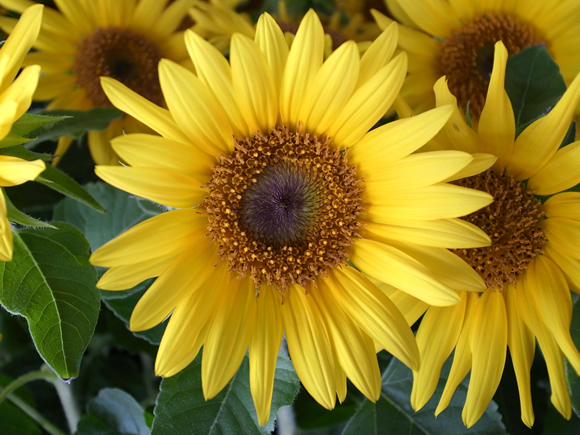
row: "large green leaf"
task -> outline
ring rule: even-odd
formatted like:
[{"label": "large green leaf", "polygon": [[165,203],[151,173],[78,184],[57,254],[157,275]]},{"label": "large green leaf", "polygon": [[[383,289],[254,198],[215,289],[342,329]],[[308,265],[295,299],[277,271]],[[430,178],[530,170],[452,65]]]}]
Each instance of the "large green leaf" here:
[{"label": "large green leaf", "polygon": [[366,399],[343,431],[342,435],[358,435],[372,433],[379,435],[385,434],[452,434],[456,435],[467,434],[476,434],[497,435],[507,433],[502,429],[501,416],[497,411],[497,405],[492,401],[481,418],[469,431],[463,424],[461,416],[463,405],[466,399],[468,382],[465,380],[457,389],[447,409],[435,419],[434,413],[445,384],[449,369],[449,360],[444,368],[435,394],[421,410],[414,412],[410,404],[410,397],[413,379],[412,371],[399,361],[393,358],[382,378],[382,390],[381,399],[375,404]]},{"label": "large green leaf", "polygon": [[68,116],[48,116],[26,113],[13,124],[9,134],[0,141],[0,148],[9,147],[26,143],[31,141],[35,138],[34,133],[40,134],[41,130],[49,128],[55,124],[68,118]]},{"label": "large green leaf", "polygon": [[[87,238],[93,251],[135,225],[144,220],[159,214],[162,210],[152,202],[131,195],[101,182],[87,185],[86,190],[100,202],[107,209],[107,213],[100,213],[80,203],[67,198],[60,202],[55,209],[53,219],[67,222],[75,226],[83,232]],[[102,297],[104,302],[116,315],[128,324],[129,319],[134,307],[139,299],[149,286],[150,280],[126,291],[118,292],[102,291]],[[159,343],[165,327],[163,324],[152,329],[134,334],[155,344]]]},{"label": "large green leaf", "polygon": [[273,399],[269,422],[263,427],[259,426],[249,387],[249,364],[247,355],[236,374],[227,386],[214,398],[208,401],[204,400],[201,381],[201,354],[185,369],[177,375],[163,380],[155,409],[155,418],[152,429],[152,435],[181,435],[202,434],[206,435],[229,434],[270,434],[274,428],[275,418],[280,407],[291,404],[299,389],[299,382],[289,358],[281,353],[278,357],[275,378]]},{"label": "large green leaf", "polygon": [[565,91],[566,87],[558,66],[550,56],[544,45],[537,45],[524,50],[508,59],[506,71],[505,87],[513,107],[518,135],[531,123],[547,113],[557,102]]},{"label": "large green leaf", "polygon": [[17,209],[6,194],[5,190],[0,188],[5,199],[7,210],[7,217],[9,222],[18,224],[26,227],[47,228],[55,228],[54,226],[48,223],[34,218],[24,213]]},{"label": "large green leaf", "polygon": [[100,391],[97,397],[90,400],[87,405],[87,413],[79,423],[76,435],[109,435],[113,434],[126,435],[148,435],[150,432],[145,420],[145,411],[130,395],[119,389],[106,388]]},{"label": "large green leaf", "polygon": [[96,271],[89,263],[89,245],[81,232],[69,224],[54,222],[55,229],[41,229],[18,231],[13,232],[14,242],[14,253],[12,262],[0,262],[0,278],[2,282],[0,289],[0,302],[9,312],[24,316],[28,321],[30,332],[40,355],[62,379],[70,379],[78,376],[80,361],[95,329],[100,307],[100,296],[96,286]]}]

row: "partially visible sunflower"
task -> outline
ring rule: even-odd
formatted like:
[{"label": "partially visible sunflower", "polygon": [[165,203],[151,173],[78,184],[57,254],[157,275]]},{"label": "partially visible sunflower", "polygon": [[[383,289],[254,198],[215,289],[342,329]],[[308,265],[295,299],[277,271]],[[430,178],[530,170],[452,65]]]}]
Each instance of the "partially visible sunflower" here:
[{"label": "partially visible sunflower", "polygon": [[[508,54],[503,42],[495,45],[495,61],[485,104],[481,114],[477,133],[465,123],[461,109],[456,109],[449,122],[424,150],[462,150],[473,154],[481,169],[493,166],[481,174],[458,181],[459,185],[485,191],[494,197],[495,203],[463,219],[484,229],[493,241],[490,247],[454,251],[478,272],[488,287],[482,294],[461,292],[461,304],[451,307],[429,307],[423,302],[407,297],[400,303],[401,296],[394,292],[393,299],[411,323],[425,313],[416,337],[421,354],[421,369],[415,372],[411,403],[415,410],[421,409],[433,394],[444,362],[455,348],[451,372],[436,411],[436,416],[447,407],[456,388],[470,370],[472,372],[462,420],[470,428],[481,417],[499,385],[509,347],[519,387],[522,420],[529,428],[534,424],[530,380],[536,339],[546,360],[552,391],[551,402],[567,420],[571,417],[571,404],[565,376],[564,357],[580,374],[580,354],[571,339],[572,300],[569,289],[580,294],[580,192],[562,192],[580,183],[580,140],[560,149],[580,99],[580,75],[575,78],[562,98],[548,114],[534,122],[515,139],[516,126],[511,103],[504,89],[505,70]],[[458,104],[443,77],[435,84],[436,106]],[[553,195],[543,204],[537,196]],[[497,156],[496,163],[487,153]]]},{"label": "partially visible sunflower", "polygon": [[[106,290],[127,290],[145,279],[158,277],[134,309],[129,326],[135,331],[149,329],[171,316],[160,346],[155,366],[157,374],[170,377],[189,365],[203,345],[202,384],[205,398],[213,398],[232,378],[249,347],[251,389],[260,424],[268,422],[277,354],[284,333],[290,355],[303,385],[317,401],[329,410],[346,396],[346,376],[373,402],[380,397],[381,379],[374,346],[386,349],[410,367],[418,370],[418,353],[412,332],[390,299],[364,275],[389,283],[436,306],[453,305],[460,300],[454,288],[483,291],[483,280],[462,260],[445,249],[489,245],[489,238],[473,225],[456,219],[491,203],[489,194],[444,183],[447,179],[472,164],[473,158],[465,152],[447,151],[409,156],[434,136],[452,113],[451,105],[369,131],[393,103],[406,76],[406,54],[391,57],[396,47],[396,24],[381,34],[362,57],[353,41],[342,44],[324,63],[324,29],[315,11],[306,13],[290,50],[282,31],[270,15],[261,15],[254,40],[240,34],[233,34],[229,62],[216,48],[192,31],[185,32],[186,44],[198,76],[172,61],[162,60],[159,65],[160,82],[169,111],[159,107],[111,78],[103,78],[103,88],[114,105],[148,125],[162,136],[132,134],[113,139],[113,147],[130,166],[96,166],[97,176],[119,188],[176,209],[141,223],[95,251],[90,262],[108,269],[97,285]],[[431,248],[421,249],[414,241],[431,239]],[[380,234],[361,235],[365,225]],[[395,234],[388,242],[381,239],[381,232]]]},{"label": "partially visible sunflower", "polygon": [[[103,76],[112,77],[122,82],[141,95],[160,105],[164,104],[157,71],[157,64],[161,58],[168,58],[178,62],[187,62],[187,54],[183,41],[183,32],[178,29],[187,12],[196,0],[176,0],[166,7],[168,0],[56,0],[57,10],[46,8],[40,34],[34,46],[38,51],[29,54],[24,61],[24,65],[39,64],[43,71],[34,100],[49,101],[48,109],[87,110],[96,107],[113,107],[102,90],[99,77]],[[151,132],[130,116],[114,121],[106,131],[92,131],[88,133],[88,142],[94,161],[99,164],[118,164],[119,159],[110,146],[110,139],[124,132]],[[0,0],[0,4],[8,9],[18,12],[35,3],[28,0]],[[0,27],[8,32],[12,30],[17,20],[0,16]],[[72,138],[61,137],[56,153],[61,156],[71,144]]]},{"label": "partially visible sunflower", "polygon": [[[409,54],[409,74],[401,94],[417,113],[435,106],[432,90],[434,84],[441,76],[446,75],[451,93],[457,97],[459,106],[464,111],[468,102],[473,119],[478,119],[484,106],[493,63],[494,44],[501,39],[511,55],[531,46],[543,43],[560,68],[565,81],[569,85],[580,70],[580,3],[576,0],[458,0],[454,1],[406,0],[386,0],[392,13],[400,22],[409,24],[413,27],[400,26],[400,46]],[[383,29],[391,23],[390,19],[377,12],[373,12],[378,23]]]},{"label": "partially visible sunflower", "polygon": [[[29,108],[38,82],[40,70],[39,66],[29,66],[22,71],[18,77],[14,80],[21,67],[24,57],[36,40],[40,29],[43,10],[43,5],[36,5],[25,10],[15,26],[11,36],[5,42],[0,49],[0,140],[4,139],[9,133],[13,125]],[[7,156],[0,156],[0,187],[15,186],[34,179],[46,168],[43,160],[27,161],[19,158]],[[13,245],[11,228],[7,216],[7,209],[4,193],[0,188],[0,261],[11,261],[13,252]]]}]

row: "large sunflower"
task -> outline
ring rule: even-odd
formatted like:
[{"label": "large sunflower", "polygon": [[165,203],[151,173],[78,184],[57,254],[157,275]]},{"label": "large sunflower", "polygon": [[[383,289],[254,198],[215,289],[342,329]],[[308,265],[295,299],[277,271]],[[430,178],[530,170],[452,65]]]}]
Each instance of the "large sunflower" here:
[{"label": "large sunflower", "polygon": [[[166,59],[159,63],[160,82],[169,111],[158,107],[111,78],[103,78],[103,88],[114,105],[148,125],[162,136],[132,134],[113,139],[112,147],[130,166],[97,166],[96,174],[114,186],[175,209],[141,223],[99,249],[90,257],[93,264],[110,268],[99,281],[100,289],[125,290],[148,278],[158,277],[136,306],[129,326],[134,330],[150,329],[172,314],[158,352],[155,372],[170,377],[189,364],[204,345],[202,368],[204,397],[213,398],[233,377],[249,345],[251,389],[261,425],[268,421],[277,352],[285,332],[291,359],[304,386],[319,403],[329,409],[346,395],[346,376],[371,400],[379,399],[381,380],[374,347],[386,349],[410,367],[418,369],[418,353],[412,332],[389,298],[361,273],[390,284],[440,307],[459,302],[455,287],[483,291],[483,282],[467,264],[444,249],[489,245],[489,240],[481,230],[456,218],[491,203],[489,194],[443,182],[472,163],[469,153],[450,151],[408,156],[434,136],[451,114],[452,106],[439,108],[408,120],[397,121],[367,133],[394,101],[406,75],[406,54],[390,59],[396,47],[396,24],[385,31],[361,58],[354,41],[344,43],[323,63],[324,29],[313,10],[303,19],[290,50],[279,26],[268,14],[261,15],[254,40],[239,34],[233,35],[229,63],[215,47],[190,30],[185,41],[198,75]],[[379,236],[361,236],[363,225],[399,234],[396,241],[378,241]],[[415,249],[414,239],[432,239],[432,251]]]},{"label": "large sunflower", "polygon": [[[397,303],[411,323],[426,311],[417,334],[422,363],[419,371],[415,371],[411,402],[414,409],[421,409],[434,392],[443,364],[455,348],[451,371],[436,414],[446,408],[457,386],[471,369],[470,383],[462,419],[469,428],[481,417],[499,385],[509,347],[519,387],[522,420],[530,428],[534,421],[530,385],[530,374],[536,339],[546,360],[552,391],[551,402],[564,417],[571,418],[571,404],[565,376],[564,356],[580,373],[580,354],[572,342],[569,330],[572,316],[572,302],[569,289],[580,293],[580,192],[563,192],[580,183],[580,141],[559,149],[580,99],[580,76],[576,77],[557,105],[546,115],[529,126],[515,139],[515,122],[511,103],[504,89],[505,70],[508,54],[503,42],[495,45],[495,58],[489,89],[476,134],[464,121],[460,110],[456,109],[449,122],[425,149],[432,150],[462,150],[472,153],[484,168],[494,163],[480,153],[489,152],[497,156],[497,161],[487,172],[456,182],[460,185],[487,191],[496,201],[486,208],[466,217],[465,221],[477,224],[491,236],[491,247],[455,251],[477,271],[486,282],[487,289],[481,294],[462,292],[461,303],[453,307],[428,307],[424,302],[405,298],[405,306]],[[443,78],[435,84],[437,107],[457,102]],[[543,204],[537,196],[553,195]],[[399,296],[393,291],[395,302]]]},{"label": "large sunflower", "polygon": [[[536,44],[544,43],[551,55],[558,64],[568,85],[580,70],[580,3],[576,0],[458,0],[454,1],[406,0],[386,0],[394,17],[412,27],[401,26],[399,39],[400,45],[409,54],[409,74],[401,94],[418,113],[435,106],[432,86],[441,76],[446,75],[451,93],[457,97],[459,106],[464,111],[468,102],[472,116],[476,121],[483,109],[493,63],[494,44],[499,40],[503,41],[510,55]],[[383,28],[392,21],[380,13],[373,12],[378,23]]]},{"label": "large sunflower", "polygon": [[[26,9],[15,26],[11,36],[5,42],[0,49],[0,140],[5,138],[9,133],[13,125],[29,108],[38,82],[40,70],[40,66],[29,66],[22,71],[18,77],[14,80],[21,67],[24,57],[36,40],[40,29],[43,10],[42,4]],[[34,179],[46,168],[42,160],[30,161],[8,156],[0,156],[0,187],[15,186]],[[0,188],[0,261],[8,261],[12,259],[13,247],[12,234],[9,222],[7,218],[7,210],[4,192]]]},{"label": "large sunflower", "polygon": [[[183,19],[196,0],[176,0],[166,7],[168,0],[55,0],[59,10],[46,9],[40,34],[34,46],[38,51],[29,54],[24,61],[25,65],[37,64],[41,66],[42,73],[34,100],[49,101],[48,109],[87,110],[96,107],[112,107],[111,103],[102,90],[98,77],[107,76],[115,78],[146,98],[160,105],[164,103],[158,77],[157,64],[161,58],[168,58],[181,63],[188,59],[183,40],[183,31],[178,30]],[[94,161],[99,164],[118,164],[119,157],[110,148],[110,139],[124,132],[150,132],[129,116],[115,121],[104,131],[92,131],[88,133],[88,142]],[[35,2],[24,0],[0,0],[0,4],[13,11],[21,12]],[[8,32],[12,30],[17,20],[0,16],[0,27]],[[71,144],[72,138],[61,137],[56,153],[61,156]]]}]

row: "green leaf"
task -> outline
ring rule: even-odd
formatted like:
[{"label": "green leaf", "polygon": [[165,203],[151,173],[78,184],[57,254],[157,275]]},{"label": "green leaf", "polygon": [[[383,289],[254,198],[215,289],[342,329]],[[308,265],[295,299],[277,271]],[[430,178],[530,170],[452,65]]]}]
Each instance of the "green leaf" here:
[{"label": "green leaf", "polygon": [[[580,413],[580,378],[566,359],[566,374],[567,378],[572,401],[572,407],[576,413]],[[580,299],[574,304],[572,321],[570,329],[572,339],[577,348],[580,349]]]},{"label": "green leaf", "polygon": [[33,152],[22,146],[10,146],[12,147],[0,148],[0,155],[4,155],[9,156],[21,158],[30,161],[38,159],[42,160],[45,162],[49,162],[53,160],[53,155],[44,153],[39,153]]},{"label": "green leaf", "polygon": [[118,434],[135,435],[147,435],[151,432],[146,424],[144,409],[130,395],[123,391],[118,389],[107,388],[100,391],[97,397],[90,400],[87,405],[87,413],[79,423],[78,429],[76,435]]},{"label": "green leaf", "polygon": [[445,364],[436,392],[426,405],[419,412],[414,412],[410,404],[410,397],[413,380],[412,371],[394,357],[382,377],[382,390],[381,397],[375,405],[366,399],[343,431],[341,435],[357,435],[371,433],[379,435],[384,434],[452,434],[456,435],[467,434],[478,434],[494,435],[507,433],[502,429],[501,416],[497,411],[497,405],[492,401],[479,421],[469,431],[463,424],[461,416],[467,393],[468,380],[464,380],[458,387],[447,409],[435,419],[434,413],[448,376],[450,360]]},{"label": "green leaf", "polygon": [[24,316],[28,321],[30,332],[40,355],[62,379],[70,379],[78,376],[80,361],[95,329],[100,307],[100,296],[96,286],[96,271],[89,263],[89,245],[81,232],[71,225],[64,223],[54,223],[56,230],[48,229],[13,231],[14,243],[13,261],[0,263],[0,278],[2,282],[0,289],[0,302],[10,313]]},{"label": "green leaf", "polygon": [[[67,198],[60,202],[55,209],[53,219],[70,223],[75,226],[85,234],[93,251],[145,219],[155,216],[162,211],[158,206],[147,200],[133,196],[104,183],[87,184],[86,190],[98,200],[109,211],[105,213],[100,213],[82,204]],[[120,318],[128,325],[130,316],[137,302],[150,285],[151,281],[147,281],[130,290],[117,292],[103,291],[102,296],[104,303]],[[154,344],[159,344],[165,328],[164,323],[150,330],[133,334],[145,339]]]},{"label": "green leaf", "polygon": [[88,111],[54,110],[41,112],[40,115],[66,118],[62,121],[30,132],[30,137],[37,137],[34,141],[30,142],[31,145],[48,140],[55,140],[62,136],[67,136],[77,138],[88,131],[94,130],[98,131],[105,130],[113,120],[120,118],[122,116],[122,112],[115,108],[95,108]]},{"label": "green leaf", "polygon": [[46,116],[35,114],[26,113],[14,123],[8,135],[0,141],[0,148],[18,145],[29,142],[35,138],[35,136],[29,134],[32,132],[40,132],[43,128],[45,129],[69,117],[65,116]]},{"label": "green leaf", "polygon": [[307,430],[326,429],[330,429],[343,423],[350,419],[358,409],[362,400],[357,397],[357,392],[350,388],[348,389],[348,393],[343,403],[336,403],[336,407],[332,410],[328,410],[321,406],[306,390],[302,388],[292,406],[295,415],[296,423],[300,429]]},{"label": "green leaf", "polygon": [[539,118],[547,114],[552,107],[556,104],[566,90],[566,85],[558,67],[548,53],[544,45],[537,45],[524,50],[519,53],[509,57],[506,70],[505,88],[513,106],[516,124],[516,135],[520,134],[526,127]]},{"label": "green leaf", "polygon": [[24,213],[17,209],[6,194],[5,189],[1,189],[4,196],[6,204],[7,210],[7,217],[10,222],[18,224],[26,227],[43,228],[49,228],[56,229],[53,225],[34,218]]},{"label": "green leaf", "polygon": [[176,375],[163,380],[154,413],[155,417],[152,429],[152,435],[190,435],[195,427],[195,433],[204,434],[269,434],[273,431],[275,418],[280,407],[290,405],[299,390],[299,381],[288,357],[279,353],[276,370],[272,405],[269,422],[263,428],[258,425],[256,413],[249,387],[249,363],[247,355],[236,374],[227,386],[213,399],[205,401],[202,393],[201,376],[201,354],[185,369]]},{"label": "green leaf", "polygon": [[87,205],[100,212],[104,212],[105,208],[96,200],[82,187],[70,177],[61,171],[48,164],[46,168],[35,181],[39,182],[56,191]]},{"label": "green leaf", "polygon": [[[9,399],[3,401],[0,405],[0,433],[3,435],[40,435],[41,431],[37,424],[25,413],[19,408],[12,404]],[[26,387],[21,387],[12,393],[19,397],[31,406],[35,406],[33,397]],[[0,385],[6,386],[13,380],[8,377],[0,374]]]}]

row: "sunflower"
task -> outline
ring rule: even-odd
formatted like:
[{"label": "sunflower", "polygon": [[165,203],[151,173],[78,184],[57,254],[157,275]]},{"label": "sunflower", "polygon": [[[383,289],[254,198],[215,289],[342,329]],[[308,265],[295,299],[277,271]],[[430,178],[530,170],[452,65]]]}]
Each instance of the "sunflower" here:
[{"label": "sunflower", "polygon": [[[443,1],[418,0],[414,1],[398,0],[386,0],[392,14],[401,22],[412,26],[400,28],[400,45],[409,54],[409,75],[401,94],[417,113],[435,106],[432,87],[441,76],[446,75],[450,92],[457,97],[460,109],[465,110],[468,102],[472,118],[477,121],[484,106],[493,63],[494,44],[499,40],[503,41],[510,55],[515,54],[528,47],[543,43],[560,68],[568,86],[580,70],[580,3],[576,0],[524,0],[475,1],[471,0]],[[382,28],[390,24],[390,19],[375,11],[375,18]]]},{"label": "sunflower", "polygon": [[[5,42],[0,49],[0,140],[4,139],[9,133],[13,125],[29,108],[39,79],[40,67],[35,65],[26,67],[15,80],[17,74],[21,67],[24,57],[34,43],[39,33],[42,19],[43,5],[36,5],[25,10],[15,26],[11,36]],[[43,160],[27,161],[19,158],[8,156],[0,156],[0,186],[5,187],[19,185],[35,179],[45,168]],[[7,216],[7,209],[4,192],[0,192],[0,261],[11,261],[13,252],[13,245],[11,229]]]},{"label": "sunflower", "polygon": [[[175,0],[167,7],[167,0],[60,0],[55,2],[60,10],[46,9],[39,37],[34,46],[38,51],[29,54],[24,61],[24,65],[39,64],[43,72],[33,99],[40,101],[50,101],[47,109],[88,110],[97,107],[113,107],[101,88],[99,77],[106,76],[115,78],[146,98],[160,105],[164,104],[157,71],[157,64],[161,58],[168,58],[178,62],[186,62],[187,54],[183,41],[183,32],[178,29],[187,12],[196,0]],[[118,164],[119,159],[110,146],[110,139],[124,132],[151,132],[131,117],[114,120],[106,131],[89,131],[88,136],[89,148],[94,161],[100,164]],[[27,0],[0,0],[0,4],[13,11],[20,12],[35,3]],[[73,139],[69,137],[61,137],[56,153],[59,157],[67,150]],[[12,30],[17,20],[0,16],[0,27],[8,32]]]},{"label": "sunflower", "polygon": [[[106,290],[125,290],[148,278],[158,277],[136,306],[129,325],[135,332],[153,327],[172,314],[159,348],[155,367],[158,375],[172,376],[188,365],[204,345],[202,364],[203,393],[211,399],[231,380],[249,347],[251,390],[261,425],[269,419],[276,358],[284,332],[293,364],[304,386],[318,402],[329,410],[346,396],[346,377],[373,402],[380,397],[381,377],[374,347],[387,350],[413,369],[418,369],[418,353],[412,332],[395,306],[366,276],[391,284],[436,306],[454,305],[460,300],[453,286],[483,291],[483,281],[463,260],[444,249],[488,245],[490,240],[480,229],[456,219],[491,203],[489,194],[443,182],[474,162],[468,152],[448,151],[408,156],[434,136],[451,115],[452,106],[439,108],[408,120],[397,121],[368,132],[395,100],[406,74],[406,53],[390,59],[396,47],[396,24],[384,31],[361,59],[355,41],[345,42],[323,63],[324,29],[314,10],[306,13],[290,50],[281,29],[268,13],[260,16],[254,40],[240,34],[233,34],[229,63],[215,47],[190,30],[184,37],[198,76],[172,61],[161,60],[158,72],[168,111],[150,102],[112,78],[102,78],[104,91],[115,106],[148,125],[162,136],[130,134],[112,140],[113,149],[131,166],[96,166],[97,175],[114,186],[175,209],[141,223],[98,249],[91,257],[92,264],[109,268],[97,285]],[[377,236],[361,236],[363,225],[396,233],[395,240],[384,242]],[[431,239],[433,250],[414,249],[416,238]]]},{"label": "sunflower", "polygon": [[[571,418],[571,404],[565,376],[564,356],[580,373],[580,354],[573,343],[569,332],[572,314],[571,290],[580,293],[580,192],[564,192],[580,183],[580,140],[560,149],[580,98],[580,75],[576,77],[556,106],[546,115],[529,126],[515,139],[515,121],[511,103],[504,89],[505,69],[509,53],[501,40],[495,46],[495,59],[489,87],[476,134],[464,121],[460,109],[456,109],[449,122],[424,150],[461,150],[473,153],[481,168],[492,167],[483,173],[457,181],[458,185],[488,192],[496,200],[493,204],[464,218],[466,222],[477,224],[490,235],[493,244],[489,247],[455,250],[485,281],[487,288],[482,294],[461,292],[461,302],[454,307],[432,307],[407,295],[402,305],[398,291],[389,292],[411,324],[424,313],[417,335],[422,364],[420,370],[415,371],[411,402],[415,410],[422,409],[435,390],[443,363],[455,349],[450,375],[436,411],[436,416],[447,407],[456,388],[471,369],[470,383],[462,419],[469,428],[481,417],[499,385],[509,347],[518,383],[522,421],[530,428],[534,422],[530,384],[530,374],[536,339],[546,360],[552,391],[551,402],[566,419]],[[435,85],[437,105],[458,104],[443,77]],[[496,162],[483,152],[491,153],[498,158]],[[538,196],[551,196],[543,203]]]}]

